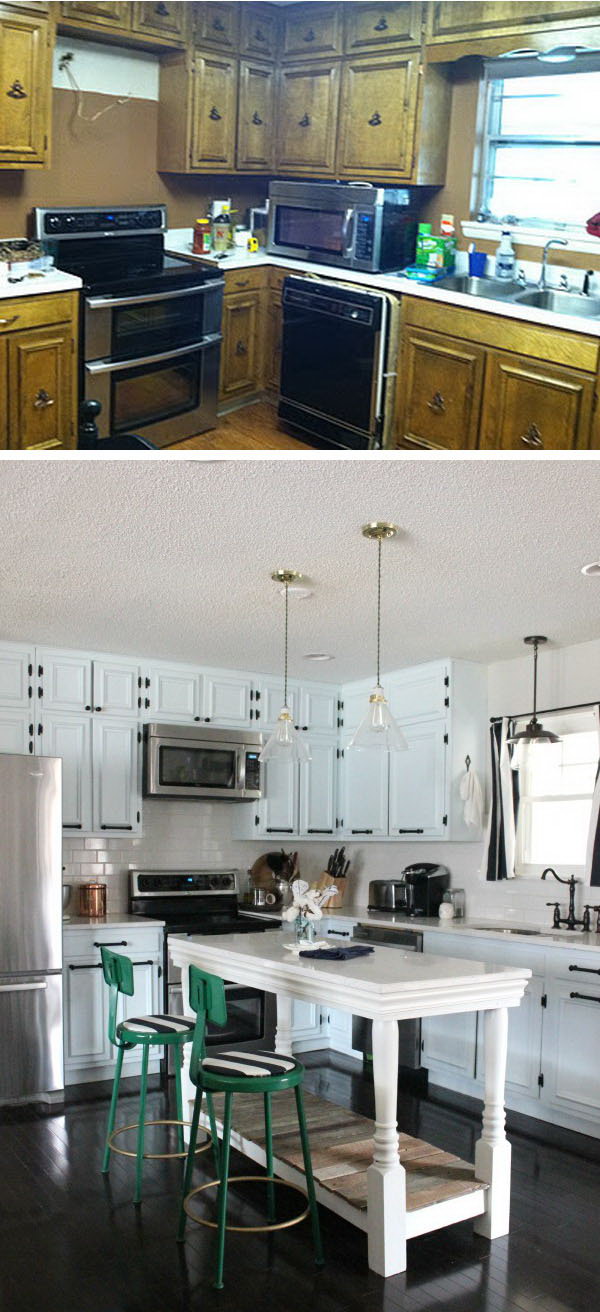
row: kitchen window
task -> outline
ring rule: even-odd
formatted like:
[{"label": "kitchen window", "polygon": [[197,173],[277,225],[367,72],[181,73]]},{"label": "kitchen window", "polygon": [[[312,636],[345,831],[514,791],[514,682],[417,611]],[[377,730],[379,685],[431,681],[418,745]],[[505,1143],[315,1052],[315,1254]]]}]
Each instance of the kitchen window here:
[{"label": "kitchen window", "polygon": [[[519,788],[520,796],[517,822],[515,871],[518,876],[538,877],[547,865],[554,867],[559,874],[582,873],[584,869],[594,787],[598,766],[600,743],[596,717],[593,711],[581,711],[541,716],[544,727],[560,735],[561,742],[554,745],[540,745],[525,750],[523,763],[519,770]],[[516,722],[518,732],[526,727],[524,719]]]},{"label": "kitchen window", "polygon": [[560,66],[541,63],[535,58],[487,61],[484,84],[485,100],[485,123],[478,202],[479,215],[486,221],[543,230],[564,230],[567,235],[582,236],[588,219],[600,209],[598,182],[600,169],[600,53]]}]

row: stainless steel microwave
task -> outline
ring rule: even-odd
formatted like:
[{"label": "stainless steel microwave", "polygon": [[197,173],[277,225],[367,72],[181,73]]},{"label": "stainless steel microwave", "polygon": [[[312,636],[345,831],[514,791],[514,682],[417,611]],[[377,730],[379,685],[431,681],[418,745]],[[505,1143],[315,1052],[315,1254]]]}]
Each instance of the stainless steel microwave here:
[{"label": "stainless steel microwave", "polygon": [[299,259],[367,272],[399,270],[414,262],[418,217],[416,206],[419,190],[382,188],[366,183],[325,183],[273,181],[269,188],[268,253],[286,258]]},{"label": "stainless steel microwave", "polygon": [[144,789],[146,797],[216,799],[238,801],[253,801],[261,798],[261,773],[259,757],[263,742],[262,733],[219,729],[203,726],[192,726],[149,723],[144,730]]}]

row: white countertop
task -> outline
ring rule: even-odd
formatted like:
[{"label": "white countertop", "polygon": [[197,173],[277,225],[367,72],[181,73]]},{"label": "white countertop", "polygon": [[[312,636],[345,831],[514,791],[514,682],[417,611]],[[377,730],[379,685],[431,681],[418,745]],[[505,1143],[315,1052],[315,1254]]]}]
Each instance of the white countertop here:
[{"label": "white countertop", "polygon": [[192,253],[193,230],[178,229],[166,233],[165,248],[168,254],[181,256],[204,263],[216,263],[224,272],[266,266],[297,270],[299,274],[308,273],[344,281],[405,296],[412,296],[504,317],[522,322],[529,322],[600,338],[600,319],[582,319],[525,306],[455,292],[432,285],[419,284],[398,274],[369,274],[301,260],[284,259],[266,254],[264,250],[252,255],[241,251],[217,260],[215,256],[197,256]]},{"label": "white countertop", "polygon": [[130,929],[134,927],[140,930],[148,928],[163,928],[165,923],[163,920],[123,913],[122,914],[112,913],[100,918],[94,917],[75,915],[63,920],[63,928],[68,929],[87,929],[92,928],[100,930],[105,928],[116,929]]},{"label": "white countertop", "polygon": [[56,294],[78,290],[82,287],[82,280],[75,276],[55,269],[46,274],[26,276],[22,282],[10,283],[4,278],[0,278],[0,299],[15,299],[28,296],[52,293]]}]

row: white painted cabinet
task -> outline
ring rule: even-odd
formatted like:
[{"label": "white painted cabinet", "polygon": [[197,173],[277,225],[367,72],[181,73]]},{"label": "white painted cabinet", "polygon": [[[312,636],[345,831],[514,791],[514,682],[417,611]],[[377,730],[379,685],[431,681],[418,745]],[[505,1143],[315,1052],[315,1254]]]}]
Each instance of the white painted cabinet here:
[{"label": "white painted cabinet", "polygon": [[64,1035],[65,1083],[76,1083],[84,1071],[109,1064],[111,1060],[111,1047],[108,1037],[108,990],[103,977],[102,969],[97,961],[76,961],[64,961]]},{"label": "white painted cabinet", "polygon": [[211,671],[204,676],[204,691],[203,718],[217,727],[230,728],[246,728],[251,722],[249,712],[253,711],[252,722],[254,722],[255,701],[251,696],[254,691],[254,685],[250,676],[246,677]]},{"label": "white painted cabinet", "polygon": [[7,753],[22,754],[34,752],[37,723],[32,718],[33,710],[14,710],[0,706],[0,753]]},{"label": "white painted cabinet", "polygon": [[389,758],[387,754],[370,750],[349,749],[346,741],[340,763],[341,767],[339,816],[344,837],[355,838],[386,837],[388,833]]},{"label": "white painted cabinet", "polygon": [[435,662],[402,670],[385,679],[385,688],[392,714],[397,720],[410,722],[422,719],[440,718],[445,716],[450,703],[449,686],[450,682],[449,667],[445,662]]},{"label": "white painted cabinet", "polygon": [[321,1004],[294,999],[292,1007],[292,1045],[293,1051],[312,1051],[326,1044],[327,1036],[326,1014]]},{"label": "white painted cabinet", "polygon": [[43,709],[50,711],[79,713],[92,710],[92,660],[81,653],[69,653],[43,648],[36,648],[37,673],[43,692]]},{"label": "white painted cabinet", "polygon": [[[519,1007],[509,1009],[508,1020],[508,1046],[506,1076],[506,1090],[510,1092],[536,1099],[540,1097],[540,1083],[543,1013],[543,1000],[546,996],[544,974],[534,974],[529,982],[523,999]],[[482,1084],[484,1077],[484,1025],[478,1024],[477,1077]],[[501,944],[494,954],[499,963],[503,962]]]},{"label": "white painted cabinet", "polygon": [[448,821],[445,805],[446,720],[400,724],[408,745],[408,751],[390,753],[389,818],[389,832],[391,837],[441,838],[445,835]]},{"label": "white painted cabinet", "polygon": [[28,709],[34,697],[35,655],[33,648],[7,646],[0,651],[0,706],[5,710]]},{"label": "white painted cabinet", "polygon": [[463,1076],[471,1079],[475,1078],[476,1062],[477,1016],[474,1012],[464,1014],[424,1018],[422,1022],[422,1062],[433,1074],[435,1083],[437,1073]]},{"label": "white painted cabinet", "polygon": [[[259,718],[256,728],[265,733],[270,733],[274,728],[284,702],[284,681],[280,678],[269,678],[261,677],[259,688],[255,690],[255,695],[258,699]],[[288,682],[288,706],[295,725],[300,723],[300,693],[298,685],[293,681]]]},{"label": "white painted cabinet", "polygon": [[[149,719],[166,722],[187,723],[199,722],[203,711],[203,680],[197,669],[178,665],[151,665],[147,670],[144,680],[144,696],[150,703],[146,709]],[[146,679],[150,681],[146,688]]]},{"label": "white painted cabinet", "polygon": [[300,836],[326,838],[336,834],[336,790],[337,740],[320,740],[316,737],[311,743],[311,760],[300,766]]},{"label": "white painted cabinet", "polygon": [[[263,795],[256,813],[260,824],[255,826],[256,836],[264,836],[283,837],[297,835],[298,830],[299,782],[299,768],[297,764],[284,761],[270,760],[263,767]],[[244,808],[244,819],[248,816]]]},{"label": "white painted cabinet", "polygon": [[[544,1081],[543,1098],[550,1106],[570,1116],[577,1116],[593,1121],[600,1128],[600,976],[576,974],[571,978],[556,978],[548,982],[548,1001],[545,1019],[542,1053],[542,1066]],[[596,964],[590,957],[589,966]]]},{"label": "white painted cabinet", "polygon": [[128,716],[137,716],[143,709],[140,668],[138,664],[126,662],[98,660],[93,662],[93,704],[95,712],[109,715]]},{"label": "white painted cabinet", "polygon": [[[129,956],[133,963],[135,991],[131,998],[120,998],[118,1021],[126,1016],[151,1014],[161,1010],[162,930],[158,928],[109,926],[67,928],[64,937],[64,1027],[65,1081],[67,1085],[111,1078],[117,1053],[108,1039],[108,1013],[109,991],[103,976],[99,945],[104,944]],[[124,1067],[130,1075],[140,1070],[141,1055],[138,1047],[124,1054]],[[150,1070],[158,1070],[159,1049],[150,1064]]]},{"label": "white painted cabinet", "polygon": [[62,758],[62,789],[63,827],[67,833],[90,832],[93,824],[92,809],[92,715],[82,715],[50,713],[44,712],[40,722],[43,732],[39,739],[42,755]]},{"label": "white painted cabinet", "polygon": [[141,792],[140,767],[140,735],[137,723],[113,718],[95,717],[93,723],[92,771],[93,785],[93,827],[95,831],[126,832],[138,832],[141,823],[140,796]]},{"label": "white painted cabinet", "polygon": [[300,724],[303,730],[309,734],[335,734],[337,729],[339,694],[335,687],[315,685],[311,687],[304,687],[301,692],[300,707]]}]

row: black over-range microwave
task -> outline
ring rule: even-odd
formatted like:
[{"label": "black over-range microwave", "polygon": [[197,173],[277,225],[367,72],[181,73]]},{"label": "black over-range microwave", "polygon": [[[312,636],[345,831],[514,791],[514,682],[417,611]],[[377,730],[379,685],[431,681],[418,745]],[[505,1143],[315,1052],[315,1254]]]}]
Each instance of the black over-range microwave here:
[{"label": "black over-range microwave", "polygon": [[375,187],[368,183],[326,183],[273,181],[269,188],[268,252],[277,256],[326,264],[366,272],[399,270],[414,262],[418,219],[417,203],[423,204],[418,190]]},{"label": "black over-range microwave", "polygon": [[261,798],[261,774],[259,756],[263,743],[262,733],[240,730],[216,729],[205,725],[191,726],[176,724],[149,723],[144,729],[144,792],[147,797],[187,799],[191,798],[242,801],[253,801]]}]

